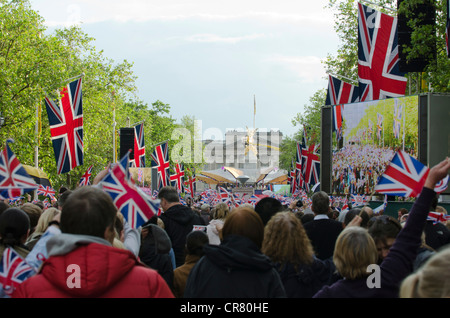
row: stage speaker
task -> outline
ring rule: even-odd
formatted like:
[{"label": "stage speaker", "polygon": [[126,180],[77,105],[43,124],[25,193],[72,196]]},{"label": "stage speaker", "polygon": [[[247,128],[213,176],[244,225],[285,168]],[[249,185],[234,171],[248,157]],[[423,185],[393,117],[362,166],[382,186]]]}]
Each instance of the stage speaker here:
[{"label": "stage speaker", "polygon": [[[414,6],[414,8],[406,13],[398,13],[398,29],[399,65],[400,72],[423,72],[426,66],[436,60],[436,43],[433,36],[427,37],[428,43],[423,47],[426,47],[425,51],[419,56],[413,59],[407,59],[407,48],[411,48],[411,35],[413,31],[408,22],[412,20],[419,20],[418,25],[423,26],[428,25],[432,27],[431,35],[434,35],[436,31],[435,25],[436,15],[436,10],[432,0],[421,0],[421,2]],[[397,10],[399,10],[402,2],[406,4],[406,0],[397,0]]]},{"label": "stage speaker", "polygon": [[130,155],[129,159],[134,159],[134,135],[135,133],[134,128],[120,128],[120,155],[118,159],[119,160],[131,149]]}]

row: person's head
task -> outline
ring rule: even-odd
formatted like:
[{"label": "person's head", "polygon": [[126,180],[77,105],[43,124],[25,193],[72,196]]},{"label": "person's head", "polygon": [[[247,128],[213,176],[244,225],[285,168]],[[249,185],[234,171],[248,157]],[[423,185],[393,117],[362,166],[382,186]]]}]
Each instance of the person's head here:
[{"label": "person's head", "polygon": [[44,210],[39,219],[37,225],[35,229],[35,233],[39,233],[41,234],[45,232],[47,230],[49,222],[51,222],[59,213],[60,215],[60,210],[56,208],[52,207],[51,207]]},{"label": "person's head", "polygon": [[409,213],[409,211],[405,208],[400,208],[397,212],[398,216],[398,220],[400,220],[402,216]]},{"label": "person's head", "polygon": [[9,246],[13,247],[17,245],[22,245],[26,240],[30,232],[30,220],[28,215],[22,210],[18,208],[7,208],[0,216],[0,238],[3,245]]},{"label": "person's head", "polygon": [[213,218],[216,219],[225,219],[229,212],[230,211],[228,205],[225,203],[218,203],[215,207],[215,213],[213,214]]},{"label": "person's head", "polygon": [[297,267],[302,264],[311,264],[313,261],[314,253],[313,248],[300,220],[291,212],[279,212],[271,218],[265,227],[264,232],[264,238],[262,248],[262,252],[270,258],[273,262],[282,264],[290,263]]},{"label": "person's head", "polygon": [[57,201],[58,203],[58,207],[61,211],[67,199],[73,191],[66,189],[60,195]]},{"label": "person's head", "polygon": [[186,238],[186,254],[191,255],[199,256],[200,257],[204,255],[203,247],[205,244],[209,244],[209,242],[208,235],[203,231],[193,231],[189,233],[188,234]]},{"label": "person's head", "polygon": [[207,204],[203,204],[201,207],[201,212],[204,213],[209,213],[210,211],[210,206]]},{"label": "person's head", "polygon": [[378,250],[379,262],[380,262],[388,255],[389,251],[393,244],[398,234],[402,228],[398,220],[390,216],[386,215],[382,215],[375,218],[371,223],[368,229],[370,234],[374,240]]},{"label": "person's head", "polygon": [[373,216],[373,210],[372,208],[368,206],[364,206],[361,210],[368,215],[369,219]]},{"label": "person's head", "polygon": [[258,248],[261,248],[264,236],[264,225],[259,215],[253,210],[248,208],[238,207],[228,214],[227,218],[225,220],[224,225],[222,231],[222,236],[224,240],[230,235],[237,235],[241,236],[246,237],[252,241],[256,244]]},{"label": "person's head", "polygon": [[22,205],[21,205],[20,209],[25,212],[28,216],[30,220],[30,232],[34,231],[37,225],[39,219],[42,213],[42,209],[38,206],[32,203],[27,202]]},{"label": "person's head", "polygon": [[7,203],[3,201],[0,201],[0,214],[4,211],[10,207],[11,206]]},{"label": "person's head", "polygon": [[402,298],[450,298],[450,273],[448,270],[450,267],[450,247],[446,247],[433,255],[426,261],[426,263],[415,272],[406,277],[401,284],[399,296]]},{"label": "person's head", "polygon": [[344,218],[343,227],[346,227],[353,219],[357,215],[361,217],[362,219],[360,226],[366,229],[370,218],[366,211],[362,210],[364,209],[357,208],[353,208],[347,212]]},{"label": "person's head", "polygon": [[268,197],[264,197],[266,198],[263,198],[257,202],[254,209],[258,214],[261,218],[262,221],[264,225],[266,225],[272,216],[281,211],[283,211],[283,206],[280,201],[274,198]]},{"label": "person's head", "polygon": [[161,200],[160,205],[163,211],[167,211],[170,207],[176,204],[180,204],[179,196],[176,187],[167,186],[162,188],[161,188],[158,194],[158,199],[160,199]]},{"label": "person's head", "polygon": [[329,197],[327,193],[323,191],[319,191],[319,192],[314,193],[311,198],[312,202],[311,208],[315,215],[316,214],[327,214],[329,211],[330,202]]},{"label": "person's head", "polygon": [[344,278],[352,280],[368,276],[367,267],[371,264],[376,264],[377,258],[377,249],[374,241],[366,229],[358,226],[351,226],[345,228],[338,237],[336,241],[333,257],[333,261],[339,274]]},{"label": "person's head", "polygon": [[60,228],[63,233],[89,235],[103,238],[112,243],[115,235],[114,229],[117,210],[109,194],[95,187],[89,186],[84,186],[73,191],[66,201],[62,209],[61,215]]}]

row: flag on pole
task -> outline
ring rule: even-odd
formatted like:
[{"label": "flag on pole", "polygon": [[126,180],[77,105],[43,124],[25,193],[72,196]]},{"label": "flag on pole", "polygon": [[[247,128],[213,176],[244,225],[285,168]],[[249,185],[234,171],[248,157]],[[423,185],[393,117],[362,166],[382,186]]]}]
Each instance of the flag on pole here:
[{"label": "flag on pole", "polygon": [[397,27],[397,18],[388,15],[364,5],[358,2],[358,63],[359,91],[360,101],[377,100],[392,97],[404,96],[406,89],[407,80],[399,68],[398,42]]},{"label": "flag on pole", "polygon": [[170,177],[171,185],[176,188],[179,193],[183,193],[184,191],[184,186],[185,180],[184,182],[185,176],[184,169],[184,165],[179,163],[176,163],[175,168],[175,172],[172,176],[171,174]]},{"label": "flag on pole", "polygon": [[333,105],[353,103],[359,101],[359,91],[358,86],[353,85],[343,81],[333,76],[329,75],[328,87],[325,105]]},{"label": "flag on pole", "polygon": [[342,129],[343,117],[342,112],[344,108],[344,105],[336,105],[332,106],[332,125],[333,123],[332,131],[336,131],[336,139],[339,140],[342,138]]},{"label": "flag on pole", "polygon": [[151,155],[152,160],[151,163],[152,167],[157,167],[157,190],[161,189],[161,188],[170,185],[170,165],[168,151],[168,142],[166,141],[156,146],[155,149]]},{"label": "flag on pole", "polygon": [[68,84],[60,93],[60,106],[57,105],[56,102],[46,97],[45,102],[49,121],[51,137],[56,161],[58,174],[69,172],[76,167],[83,164],[83,122],[82,99],[82,82],[81,78]]},{"label": "flag on pole", "polygon": [[133,158],[134,167],[145,167],[145,149],[144,128],[144,124],[142,123],[137,125],[134,128],[135,133],[134,136],[134,160]]},{"label": "flag on pole", "polygon": [[110,173],[104,177],[100,183],[103,190],[111,196],[115,205],[125,218],[132,228],[137,228],[149,220],[153,216],[157,214],[160,206],[160,200],[154,200],[148,195],[135,186],[129,176],[128,167],[129,169],[129,151],[112,169]]},{"label": "flag on pole", "polygon": [[38,188],[38,186],[34,180],[26,171],[9,146],[9,143],[13,142],[12,139],[8,139],[4,148],[0,155],[0,198],[3,199],[14,198],[19,197],[26,193],[34,190]]}]

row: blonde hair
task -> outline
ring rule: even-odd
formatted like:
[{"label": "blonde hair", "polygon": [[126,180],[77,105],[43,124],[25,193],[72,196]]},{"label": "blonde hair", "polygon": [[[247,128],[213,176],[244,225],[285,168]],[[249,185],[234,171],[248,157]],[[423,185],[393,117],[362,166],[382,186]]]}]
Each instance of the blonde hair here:
[{"label": "blonde hair", "polygon": [[403,280],[400,289],[400,298],[443,298],[450,297],[450,273],[448,270],[450,267],[450,247],[447,247],[430,257],[425,264],[414,273],[411,274]]},{"label": "blonde hair", "polygon": [[39,218],[39,219],[34,232],[37,234],[41,234],[45,232],[47,230],[49,222],[51,222],[54,218],[57,215],[61,212],[58,208],[50,207],[43,212]]},{"label": "blonde hair", "polygon": [[225,203],[220,203],[215,206],[214,220],[215,219],[225,219],[229,212],[229,208],[227,204]]},{"label": "blonde hair", "polygon": [[338,237],[336,241],[333,260],[337,270],[342,276],[348,279],[356,279],[368,276],[367,267],[371,264],[376,264],[378,256],[377,249],[374,241],[366,229],[358,226],[351,226],[345,228]]},{"label": "blonde hair", "polygon": [[312,264],[314,257],[314,253],[312,245],[300,220],[291,212],[278,212],[271,218],[265,227],[264,234],[264,238],[262,248],[262,252],[270,258],[274,262],[278,263],[282,266],[287,263],[293,264],[296,269],[302,264]]}]

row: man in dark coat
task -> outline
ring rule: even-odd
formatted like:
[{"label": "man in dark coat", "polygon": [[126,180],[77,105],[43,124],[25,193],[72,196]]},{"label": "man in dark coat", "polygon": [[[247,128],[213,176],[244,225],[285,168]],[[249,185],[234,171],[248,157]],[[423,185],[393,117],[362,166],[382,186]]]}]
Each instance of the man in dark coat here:
[{"label": "man in dark coat", "polygon": [[164,228],[171,240],[176,262],[176,267],[183,265],[185,261],[185,247],[187,234],[192,231],[194,225],[205,225],[205,224],[202,218],[190,208],[181,204],[179,198],[176,188],[172,187],[163,187],[159,192],[158,197],[161,201],[160,205],[164,213],[161,214],[160,218],[164,223]]},{"label": "man in dark coat", "polygon": [[327,214],[329,210],[330,203],[328,194],[322,190],[313,194],[312,198],[312,204],[311,208],[315,215],[314,220],[303,225],[311,242],[316,255],[320,260],[325,260],[333,256],[334,248],[336,240],[343,228],[342,223],[338,221],[328,218]]}]

